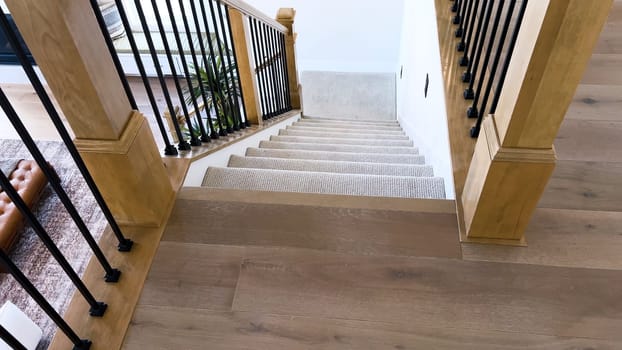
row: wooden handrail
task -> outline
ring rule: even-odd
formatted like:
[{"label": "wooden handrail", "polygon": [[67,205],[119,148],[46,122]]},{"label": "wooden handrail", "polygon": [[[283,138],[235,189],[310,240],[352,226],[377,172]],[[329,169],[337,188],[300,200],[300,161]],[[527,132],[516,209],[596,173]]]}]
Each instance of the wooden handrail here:
[{"label": "wooden handrail", "polygon": [[274,19],[268,16],[252,6],[243,1],[239,0],[220,0],[231,7],[236,9],[245,15],[254,18],[258,19],[281,32],[287,34],[289,29]]}]

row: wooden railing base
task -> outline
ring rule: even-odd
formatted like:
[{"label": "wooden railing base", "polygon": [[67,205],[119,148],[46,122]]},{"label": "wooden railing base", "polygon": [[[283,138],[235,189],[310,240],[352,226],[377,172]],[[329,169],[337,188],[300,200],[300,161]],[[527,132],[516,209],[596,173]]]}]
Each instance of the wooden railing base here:
[{"label": "wooden railing base", "polygon": [[477,142],[462,196],[462,201],[465,224],[466,237],[470,239],[486,239],[516,241],[519,245],[534,210],[554,169],[556,159],[554,149],[540,149],[506,148],[501,147],[493,116],[484,121],[482,132]]}]

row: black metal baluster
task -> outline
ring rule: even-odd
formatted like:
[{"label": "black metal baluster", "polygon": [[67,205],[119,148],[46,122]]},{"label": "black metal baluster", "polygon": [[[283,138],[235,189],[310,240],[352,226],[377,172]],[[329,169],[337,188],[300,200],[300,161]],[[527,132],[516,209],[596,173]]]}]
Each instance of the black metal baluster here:
[{"label": "black metal baluster", "polygon": [[490,113],[495,114],[502,91],[512,57],[523,20],[525,13],[528,0],[523,0],[519,12],[513,34],[509,45],[507,54],[506,58],[495,93],[491,107]]},{"label": "black metal baluster", "polygon": [[[187,106],[184,101],[184,97],[175,65],[165,29],[161,17],[157,3],[157,0],[151,0],[153,11],[160,34],[169,66],[172,75],[175,88],[179,98],[182,110],[190,136],[190,146],[200,146],[201,142],[192,131],[192,125]],[[175,22],[173,13],[169,14],[172,23]],[[171,118],[176,121],[177,117],[176,113],[171,114]],[[170,6],[170,1],[166,1],[167,7]],[[177,26],[173,25],[174,29]],[[177,34],[176,39],[179,38]]]},{"label": "black metal baluster", "polygon": [[273,55],[270,44],[270,37],[268,33],[268,27],[265,23],[261,23],[263,31],[264,39],[264,43],[266,51],[266,62],[265,60],[266,70],[269,75],[270,99],[272,107],[272,117],[278,115],[278,107],[276,93],[276,78],[273,71],[271,62],[273,57]]},{"label": "black metal baluster", "polygon": [[[210,141],[210,139],[206,132],[202,122],[200,113],[197,101],[193,94],[192,89],[193,87],[183,45],[180,36],[172,6],[171,1],[166,1],[166,6],[171,22],[174,38],[179,54],[179,58],[181,62],[184,78],[186,79],[187,87],[189,91],[189,97],[194,107],[200,134],[201,134],[201,140],[199,140],[194,133],[190,116],[182,90],[175,73],[173,73],[180,96],[180,102],[185,109],[184,111],[188,128],[191,135],[191,146],[200,146],[202,141],[203,140]],[[183,0],[179,1],[180,6],[183,6]],[[168,62],[171,62],[173,58],[171,56]],[[162,33],[164,37],[167,34]]]},{"label": "black metal baluster", "polygon": [[257,30],[256,24],[256,20],[252,18],[249,18],[249,25],[253,42],[253,53],[255,64],[255,69],[254,73],[256,74],[258,82],[258,87],[260,91],[260,96],[262,111],[262,119],[265,120],[267,119],[267,108],[268,110],[266,99],[265,84],[261,70],[260,60],[259,45],[259,36]]},{"label": "black metal baluster", "polygon": [[81,339],[56,311],[53,307],[27,278],[15,264],[11,260],[7,254],[0,248],[0,265],[4,270],[9,272],[20,285],[35,301],[54,322],[74,345],[73,350],[86,350],[90,349],[91,341],[85,339]]},{"label": "black metal baluster", "polygon": [[138,109],[136,101],[134,97],[128,81],[111,38],[106,26],[105,20],[99,8],[97,0],[90,0],[91,5],[93,9],[96,19],[101,30],[108,49],[116,69],[118,73],[129,101],[133,109],[136,110]]},{"label": "black metal baluster", "polygon": [[[241,106],[244,118],[243,124],[240,126],[245,127],[249,127],[252,125],[248,119],[244,97],[244,95],[241,86],[241,82],[238,63],[237,54],[235,48],[235,43],[233,39],[231,39],[231,48],[233,52],[233,57],[235,77],[237,81],[237,85],[239,90],[239,97],[241,101]],[[231,25],[231,21],[229,9],[229,6],[225,4],[225,10],[227,18],[228,27],[229,33],[233,33]]]},{"label": "black metal baluster", "polygon": [[269,119],[272,115],[272,106],[270,100],[270,96],[268,75],[266,70],[264,48],[264,39],[261,28],[261,23],[256,19],[254,19],[255,32],[257,36],[258,66],[257,65],[258,73],[262,76],[263,88],[262,94],[265,100],[265,104],[264,119]]},{"label": "black metal baluster", "polygon": [[230,33],[226,31],[231,28],[225,25],[224,17],[222,11],[222,5],[220,0],[216,0],[216,4],[220,25],[223,36],[224,47],[226,55],[226,60],[222,63],[226,62],[228,66],[224,74],[229,76],[231,82],[230,89],[230,97],[232,101],[232,108],[234,109],[233,118],[234,116],[236,130],[244,129],[247,126],[243,123],[241,114],[239,96],[237,87],[235,71],[237,67],[233,65],[231,57],[233,53],[231,52],[229,43]]},{"label": "black metal baluster", "polygon": [[489,79],[487,84],[482,103],[482,107],[479,111],[478,119],[474,127],[470,131],[470,135],[474,138],[478,137],[481,129],[481,126],[487,105],[494,82],[500,61],[503,49],[507,36],[511,22],[516,3],[516,0],[510,0],[507,16],[502,30],[497,51],[494,58]]},{"label": "black metal baluster", "polygon": [[[33,229],[34,231],[67,275],[90,306],[89,312],[91,316],[98,317],[103,316],[107,308],[105,303],[97,301],[63,255],[42,226],[34,214],[30,210],[19,194],[13,187],[10,181],[4,173],[0,170],[0,186]],[[0,89],[0,103],[4,104],[6,97]]]},{"label": "black metal baluster", "polygon": [[158,78],[169,112],[176,133],[179,140],[178,147],[179,150],[190,150],[191,146],[186,141],[180,129],[175,110],[169,93],[167,84],[162,70],[162,66],[159,59],[146,19],[142,5],[140,0],[134,0],[141,24],[145,36]]},{"label": "black metal baluster", "polygon": [[239,125],[236,118],[235,106],[232,99],[231,86],[229,83],[229,79],[227,71],[227,62],[224,54],[223,45],[221,38],[216,11],[214,10],[213,1],[215,0],[206,0],[209,4],[212,21],[214,28],[215,35],[217,39],[217,47],[220,57],[222,78],[224,78],[225,85],[223,91],[225,100],[224,103],[228,104],[228,108],[230,112],[231,121],[229,123],[229,117],[227,117],[227,121],[231,126],[234,131],[240,130]]},{"label": "black metal baluster", "polygon": [[267,51],[267,39],[262,22],[257,21],[258,26],[259,40],[260,57],[261,61],[262,73],[264,77],[266,99],[268,111],[267,118],[269,119],[276,115],[276,110],[275,112],[272,96],[271,76],[270,75],[268,61],[269,55]]},{"label": "black metal baluster", "polygon": [[17,339],[5,328],[0,324],[0,339],[1,339],[10,347],[15,350],[27,350],[25,346],[21,344],[19,340]]},{"label": "black metal baluster", "polygon": [[172,145],[170,141],[162,120],[162,116],[159,109],[153,92],[137,45],[123,4],[121,0],[115,0],[115,3],[118,9],[131,48],[149,100],[153,110],[155,119],[165,144],[164,155],[177,155],[178,153],[177,149]]},{"label": "black metal baluster", "polygon": [[106,282],[118,282],[121,273],[119,270],[112,268],[107,259],[78,212],[67,193],[64,189],[56,173],[49,165],[42,153],[41,153],[27,129],[22,122],[0,87],[0,104],[10,122],[22,139],[27,148],[48,180],[64,206],[101,265],[105,272],[105,278]]},{"label": "black metal baluster", "polygon": [[472,3],[467,14],[468,24],[468,28],[465,28],[466,33],[466,37],[463,35],[461,43],[458,44],[458,51],[464,52],[463,56],[460,58],[459,62],[460,66],[467,66],[469,63],[468,51],[472,44],[474,31],[478,8],[479,8],[480,0],[472,0]]},{"label": "black metal baluster", "polygon": [[103,197],[74,144],[71,136],[64,125],[61,118],[34,69],[32,67],[24,49],[20,43],[15,33],[10,29],[10,25],[6,18],[4,10],[0,8],[0,27],[4,30],[7,39],[13,48],[14,52],[25,72],[47,113],[66,146],[70,154],[77,166],[112,229],[113,233],[118,240],[118,250],[122,252],[129,252],[133,245],[133,241],[125,237],[122,232]]},{"label": "black metal baluster", "polygon": [[284,79],[285,91],[287,111],[291,111],[292,109],[290,90],[289,81],[289,75],[287,61],[285,34],[283,33],[279,33],[281,49],[282,57],[282,62],[284,74]]},{"label": "black metal baluster", "polygon": [[451,8],[451,11],[455,13],[459,11],[458,10],[460,6],[460,0],[453,0],[454,3],[453,4]]},{"label": "black metal baluster", "polygon": [[473,86],[477,76],[479,65],[488,27],[490,21],[494,0],[484,0],[485,11],[480,18],[478,28],[473,47],[471,49],[471,60],[465,72],[462,76],[462,81],[470,84],[464,93],[464,99],[473,99],[474,95]]},{"label": "black metal baluster", "polygon": [[[190,5],[194,23],[196,28],[198,38],[198,42],[203,64],[205,69],[207,82],[203,81],[201,74],[197,74],[200,88],[204,103],[204,108],[211,128],[214,128],[212,120],[211,111],[209,100],[204,83],[207,83],[212,97],[212,101],[214,101],[214,84],[211,74],[208,74],[210,67],[208,61],[208,57],[201,33],[201,28],[195,1],[191,0]],[[211,139],[218,139],[222,134],[222,136],[226,135],[225,126],[224,129],[220,119],[220,110],[215,102],[211,104],[213,105],[216,116],[216,121],[219,129],[217,133],[212,132]],[[200,72],[198,62],[196,62],[196,56],[193,56],[196,69]],[[209,37],[209,30],[207,27],[205,31]]]},{"label": "black metal baluster", "polygon": [[[212,94],[213,94],[216,89],[216,98],[212,95],[212,101],[214,105],[218,104],[220,101],[220,107],[223,113],[222,114],[221,126],[222,126],[220,135],[223,136],[233,132],[232,126],[229,122],[227,115],[229,114],[229,107],[225,98],[225,92],[223,91],[221,82],[218,77],[220,70],[218,66],[217,58],[214,50],[212,37],[210,31],[208,21],[207,10],[205,6],[204,0],[199,0],[207,36],[208,36],[208,45],[210,53],[210,59],[212,66],[212,74],[213,81]],[[218,36],[215,33],[217,41],[219,40]]]},{"label": "black metal baluster", "polygon": [[277,114],[281,115],[284,111],[284,107],[282,90],[281,81],[281,74],[279,65],[278,60],[279,58],[278,47],[276,44],[276,38],[275,34],[276,30],[269,26],[268,25],[268,30],[270,38],[270,46],[273,52],[272,57],[271,65],[273,69],[275,84],[274,86],[276,94]]},{"label": "black metal baluster", "polygon": [[[195,48],[194,48],[192,36],[183,0],[179,1],[182,18],[186,36],[194,66],[195,74],[196,74],[200,92],[203,97],[205,108],[209,108],[206,100],[201,76]],[[188,71],[186,71],[188,88],[194,105],[195,111],[202,135],[201,140],[203,142],[210,142],[213,137],[216,133],[209,113],[206,113],[207,117],[208,125],[210,131],[207,135],[201,116],[201,112],[198,106],[197,100],[198,96],[195,96],[193,84]],[[198,23],[195,31],[200,32]],[[183,58],[185,62],[185,53],[182,53]]]},{"label": "black metal baluster", "polygon": [[[505,4],[505,0],[499,0],[499,1],[493,25],[489,34],[489,40],[483,64],[482,62],[481,72],[473,101],[472,106],[467,111],[467,116],[470,118],[477,118],[479,114],[478,107],[486,75],[486,68],[488,67],[494,46],[495,41],[503,10]],[[484,46],[484,40],[482,40],[481,46]],[[471,85],[472,87],[474,79],[472,79]],[[489,11],[492,12],[492,6]],[[483,30],[487,31],[487,27]],[[478,70],[476,66],[474,70]]]},{"label": "black metal baluster", "polygon": [[[455,32],[455,36],[458,38],[462,37],[464,33],[464,27],[466,12],[467,9],[471,0],[463,0],[461,4],[461,6],[460,13],[454,18],[453,23],[458,25],[458,27]],[[457,23],[456,21],[457,18]]]}]

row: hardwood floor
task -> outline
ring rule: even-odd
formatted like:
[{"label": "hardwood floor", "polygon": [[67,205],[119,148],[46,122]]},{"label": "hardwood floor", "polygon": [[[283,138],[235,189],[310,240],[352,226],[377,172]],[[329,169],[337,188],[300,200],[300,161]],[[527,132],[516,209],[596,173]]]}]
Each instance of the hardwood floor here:
[{"label": "hardwood floor", "polygon": [[[293,202],[270,203],[270,199],[235,194],[227,201],[216,195],[201,203],[199,195],[183,191],[159,250],[123,346],[127,349],[365,349],[504,350],[508,349],[622,350],[622,205],[622,157],[620,136],[622,115],[622,0],[616,0],[601,40],[556,141],[559,163],[528,229],[526,248],[462,244],[461,253],[454,250],[458,236],[449,239],[448,232],[455,229],[455,214],[389,208],[378,206],[350,208],[329,203],[298,206]],[[466,138],[451,145],[463,151],[454,161],[458,188],[473,147]],[[466,118],[460,118],[450,133],[464,132]],[[209,213],[200,220],[185,220],[192,211]]]}]

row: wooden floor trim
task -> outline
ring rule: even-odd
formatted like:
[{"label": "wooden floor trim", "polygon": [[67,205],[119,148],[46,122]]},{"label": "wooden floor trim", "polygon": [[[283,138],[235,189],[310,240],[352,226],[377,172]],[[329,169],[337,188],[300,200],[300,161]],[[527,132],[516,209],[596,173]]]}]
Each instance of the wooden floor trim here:
[{"label": "wooden floor trim", "polygon": [[369,197],[327,194],[281,192],[250,191],[246,190],[222,189],[202,187],[186,187],[179,192],[178,199],[194,200],[233,201],[248,203],[278,204],[359,209],[403,211],[426,213],[436,213],[455,214],[455,200],[422,199],[417,199],[382,197]]}]

